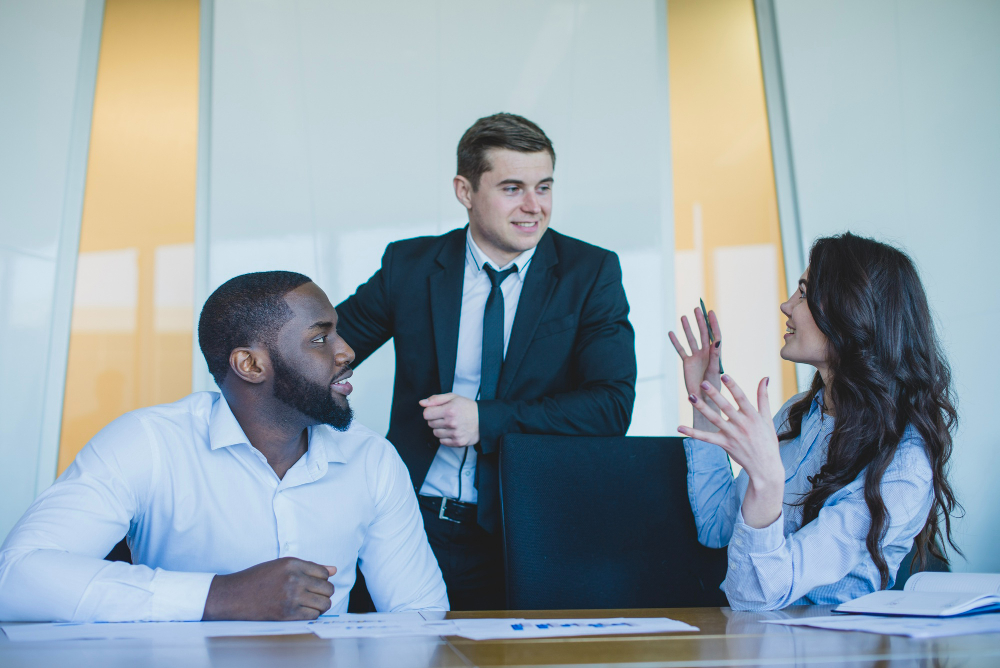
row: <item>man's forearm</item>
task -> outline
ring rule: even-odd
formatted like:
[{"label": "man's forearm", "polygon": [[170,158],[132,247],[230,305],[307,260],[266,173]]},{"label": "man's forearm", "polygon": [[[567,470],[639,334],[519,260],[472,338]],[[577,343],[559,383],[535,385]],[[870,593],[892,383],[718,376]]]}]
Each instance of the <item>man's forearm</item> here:
[{"label": "man's forearm", "polygon": [[43,550],[39,549],[19,553],[7,549],[0,557],[3,566],[0,570],[0,619],[7,621],[193,621],[201,619],[213,575],[201,573],[179,573],[74,554],[60,550]]}]

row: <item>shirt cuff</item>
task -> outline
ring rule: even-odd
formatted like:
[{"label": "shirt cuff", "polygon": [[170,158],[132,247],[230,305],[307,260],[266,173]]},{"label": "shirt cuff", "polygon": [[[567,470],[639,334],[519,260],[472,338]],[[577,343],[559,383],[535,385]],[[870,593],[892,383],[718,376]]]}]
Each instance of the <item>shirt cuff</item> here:
[{"label": "shirt cuff", "polygon": [[689,471],[693,472],[712,471],[720,469],[725,469],[731,473],[731,468],[728,456],[722,447],[688,437],[684,439],[683,443],[685,450]]},{"label": "shirt cuff", "polygon": [[784,542],[784,515],[782,510],[777,519],[766,527],[758,529],[751,527],[745,523],[742,513],[742,508],[739,508],[730,544],[746,554],[764,554],[772,552],[781,547]]},{"label": "shirt cuff", "polygon": [[198,621],[202,620],[210,586],[215,574],[180,572],[157,569],[151,585],[152,597],[151,621]]}]

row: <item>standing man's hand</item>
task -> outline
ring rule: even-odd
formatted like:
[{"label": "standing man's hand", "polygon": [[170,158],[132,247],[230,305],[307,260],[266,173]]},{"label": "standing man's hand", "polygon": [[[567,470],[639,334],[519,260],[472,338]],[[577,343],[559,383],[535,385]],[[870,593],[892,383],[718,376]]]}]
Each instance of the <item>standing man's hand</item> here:
[{"label": "standing man's hand", "polygon": [[444,445],[452,447],[460,447],[474,445],[480,441],[478,406],[477,402],[453,393],[433,395],[418,402],[424,408],[423,417],[431,428],[435,436]]},{"label": "standing man's hand", "polygon": [[337,572],[336,568],[289,557],[262,563],[237,573],[215,576],[211,584],[203,616],[203,621],[222,620],[266,620],[270,621],[313,620],[330,609],[334,586],[327,580]]}]

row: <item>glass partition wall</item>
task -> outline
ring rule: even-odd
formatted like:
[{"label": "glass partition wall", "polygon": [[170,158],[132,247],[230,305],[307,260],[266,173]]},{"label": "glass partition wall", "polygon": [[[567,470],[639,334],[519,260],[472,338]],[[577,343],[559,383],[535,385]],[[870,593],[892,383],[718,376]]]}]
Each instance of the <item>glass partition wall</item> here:
[{"label": "glass partition wall", "polygon": [[199,0],[107,0],[100,49],[75,289],[58,466],[58,474],[67,468],[78,452],[103,426],[129,410],[180,399],[190,393],[193,310],[195,184],[198,105]]},{"label": "glass partition wall", "polygon": [[[754,390],[761,377],[770,376],[769,399],[774,411],[797,392],[794,365],[779,358],[785,319],[778,310],[786,285],[766,104],[753,0],[668,0],[668,26],[671,144],[673,163],[676,297],[678,326],[682,313],[691,318],[700,298],[719,315],[724,343],[723,366],[747,390]],[[682,421],[690,421],[691,411],[681,379],[679,411]]]},{"label": "glass partition wall", "polygon": [[[59,473],[98,430],[122,413],[212,387],[192,344],[197,301],[234,274],[261,269],[297,269],[313,276],[336,304],[376,269],[385,244],[401,237],[440,233],[466,223],[450,186],[458,137],[477,117],[503,110],[527,115],[548,131],[559,153],[554,228],[619,252],[636,332],[640,379],[632,435],[668,435],[691,414],[666,332],[703,299],[723,319],[726,369],[747,387],[769,374],[773,407],[795,392],[793,367],[778,358],[783,320],[777,310],[785,281],[753,0],[547,3],[527,29],[510,11],[497,18],[496,7],[437,1],[433,13],[400,1],[295,6],[278,1],[254,3],[214,0],[208,39],[211,80],[202,99],[204,157],[198,165],[199,0],[107,0],[101,42],[63,413]],[[385,431],[393,364],[391,344],[359,369],[353,402],[363,423]],[[199,168],[206,184],[206,212],[195,249],[195,182]]]}]

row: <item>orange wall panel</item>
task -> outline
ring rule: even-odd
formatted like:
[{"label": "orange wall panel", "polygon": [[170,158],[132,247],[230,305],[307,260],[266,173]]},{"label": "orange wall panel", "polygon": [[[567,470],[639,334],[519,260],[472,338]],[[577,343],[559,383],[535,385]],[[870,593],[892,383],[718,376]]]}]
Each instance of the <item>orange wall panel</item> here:
[{"label": "orange wall panel", "polygon": [[122,413],[144,406],[176,400],[190,393],[196,164],[198,106],[199,0],[107,0],[101,41],[85,195],[58,468],[60,474],[95,433]]}]

